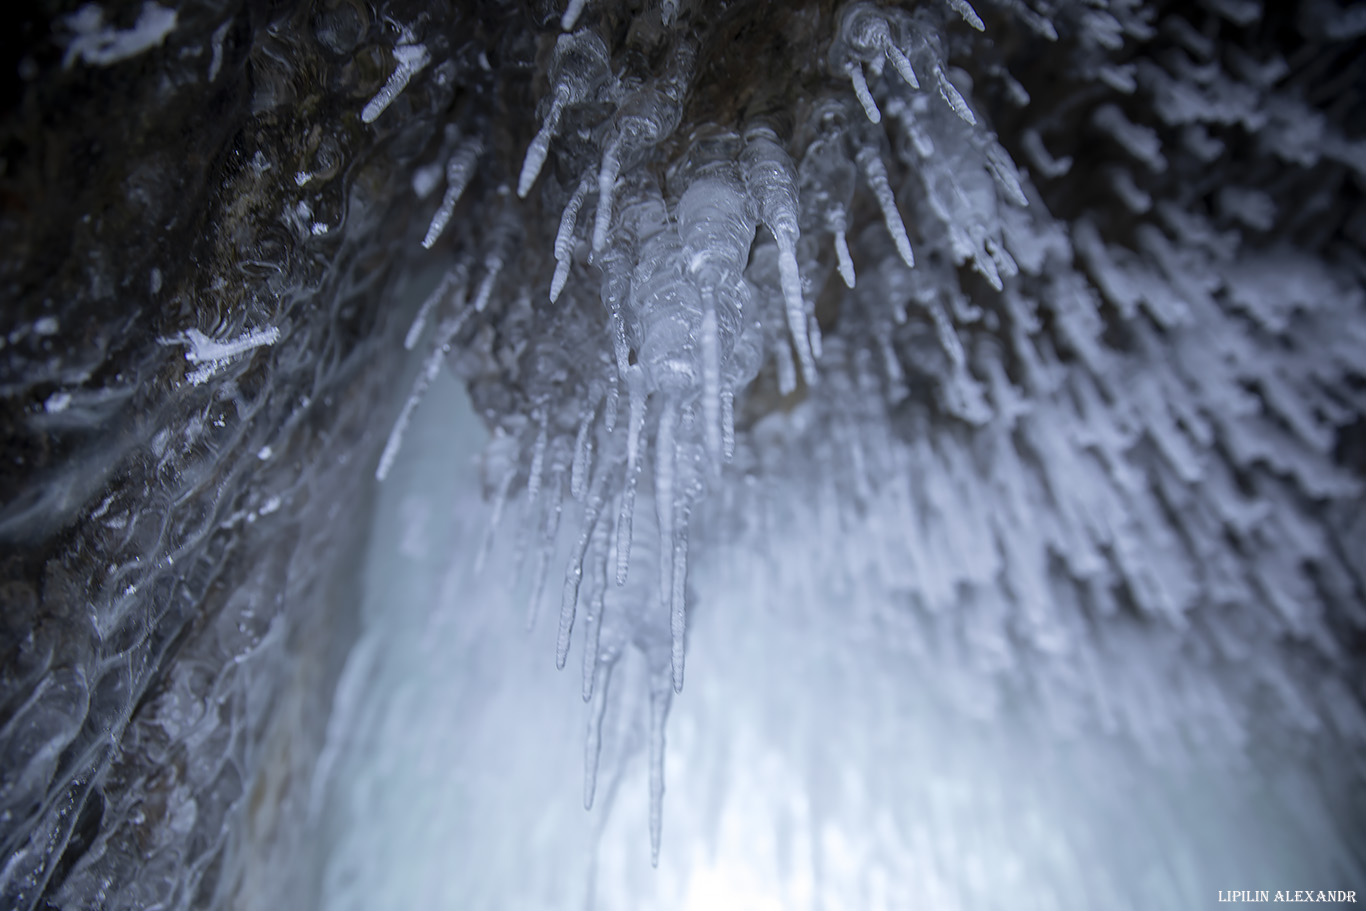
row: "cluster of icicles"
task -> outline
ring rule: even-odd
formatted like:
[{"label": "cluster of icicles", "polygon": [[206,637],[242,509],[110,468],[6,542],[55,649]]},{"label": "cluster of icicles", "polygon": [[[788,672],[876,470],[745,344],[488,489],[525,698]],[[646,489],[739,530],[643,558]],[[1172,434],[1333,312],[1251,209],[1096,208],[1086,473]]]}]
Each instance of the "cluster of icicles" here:
[{"label": "cluster of icicles", "polygon": [[[600,161],[573,184],[553,243],[554,272],[543,292],[554,305],[575,282],[596,283],[607,333],[604,359],[591,341],[579,352],[531,341],[524,382],[532,401],[531,414],[513,417],[498,428],[486,458],[497,525],[517,482],[524,484],[528,522],[518,546],[524,556],[538,537],[530,622],[534,624],[567,493],[582,505],[582,520],[565,573],[555,661],[563,669],[579,612],[585,628],[583,696],[591,705],[585,764],[585,806],[594,798],[600,728],[613,667],[628,644],[643,651],[651,667],[651,842],[656,863],[660,844],[665,718],[684,681],[688,531],[695,510],[735,455],[737,402],[771,357],[782,396],[820,383],[821,332],[809,290],[823,286],[831,257],[845,287],[857,282],[847,236],[859,180],[877,206],[900,263],[910,270],[916,262],[883,156],[891,152],[883,111],[898,125],[889,141],[909,145],[921,161],[926,201],[945,228],[954,261],[969,263],[997,289],[1018,267],[998,238],[998,204],[1027,205],[1015,166],[951,80],[939,34],[946,14],[926,7],[913,14],[857,1],[841,9],[826,61],[832,86],[788,139],[762,117],[735,128],[700,126],[659,180],[652,156],[677,128],[697,71],[697,47],[685,28],[674,29],[663,72],[650,80],[613,73],[608,45],[591,27],[572,32],[584,3],[574,0],[564,15],[550,65],[541,125],[526,151],[515,193],[523,199],[533,190],[564,126],[582,106],[608,106],[615,112],[592,128],[601,150]],[[439,313],[429,356],[385,448],[377,473],[382,480],[391,468],[410,415],[469,320],[488,308],[517,243],[511,217],[493,221],[480,263],[461,257],[422,306],[405,342],[414,349]],[[446,188],[422,244],[436,246],[479,167],[488,144],[473,135],[455,142],[444,169]],[[405,37],[395,55],[399,67],[363,115],[372,122],[429,61],[426,50]],[[920,297],[954,373],[967,382],[964,350],[938,297]],[[965,0],[949,0],[949,8],[978,31],[984,25]],[[906,322],[905,304],[888,304],[887,324]],[[666,28],[677,11],[667,1],[659,13]],[[430,192],[440,174],[420,178]],[[506,187],[501,192],[509,209],[517,205]]]}]

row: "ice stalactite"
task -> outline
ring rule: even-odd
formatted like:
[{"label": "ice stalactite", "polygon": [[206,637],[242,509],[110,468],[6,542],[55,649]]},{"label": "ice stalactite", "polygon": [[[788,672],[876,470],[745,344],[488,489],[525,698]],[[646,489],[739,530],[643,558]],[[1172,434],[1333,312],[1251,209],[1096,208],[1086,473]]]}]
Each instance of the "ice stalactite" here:
[{"label": "ice stalactite", "polygon": [[[877,529],[875,538],[830,546],[854,569],[840,584],[886,609],[876,617],[959,643],[974,672],[945,671],[945,699],[988,713],[1006,679],[1060,717],[1070,712],[1151,742],[1166,724],[1140,703],[1147,678],[1135,664],[1121,694],[1084,695],[1057,655],[1103,668],[1111,643],[1083,631],[1089,610],[1110,617],[1132,602],[1143,620],[1200,641],[1200,596],[1269,605],[1276,633],[1319,647],[1335,635],[1295,604],[1316,587],[1294,560],[1335,581],[1334,612],[1357,590],[1304,505],[1351,500],[1359,489],[1333,460],[1338,438],[1362,410],[1342,339],[1328,337],[1310,299],[1334,289],[1354,338],[1360,310],[1350,275],[1360,230],[1331,202],[1337,242],[1288,240],[1315,220],[1259,175],[1280,168],[1361,173],[1359,142],[1337,133],[1313,147],[1291,141],[1260,102],[1308,135],[1325,124],[1245,63],[1216,64],[1209,38],[1139,4],[926,3],[909,10],[861,1],[773,14],[783,29],[738,30],[752,10],[743,2],[712,23],[692,4],[656,3],[618,23],[613,3],[568,3],[559,19],[540,15],[527,74],[500,87],[513,107],[539,97],[538,116],[514,137],[471,129],[447,136],[447,195],[428,234],[460,255],[469,309],[487,321],[449,359],[499,433],[485,483],[498,505],[521,500],[533,612],[563,523],[569,543],[553,652],[560,669],[583,647],[581,692],[588,706],[583,797],[592,804],[606,727],[628,684],[647,716],[651,856],[659,859],[665,719],[682,688],[692,620],[688,569],[714,557],[716,535],[757,547],[780,526]],[[1243,572],[1241,554],[1265,549],[1240,501],[1295,503],[1297,553]],[[1313,293],[1290,281],[1266,298],[1248,271],[1259,255],[1299,244],[1294,275],[1327,269]],[[1256,168],[1234,160],[1231,129],[1257,134]],[[811,61],[796,84],[762,77],[777,59]],[[1256,679],[1300,709],[1317,698],[1280,679]],[[754,495],[777,484],[790,499],[753,519]],[[449,277],[413,321],[411,347],[439,308]],[[1254,354],[1280,345],[1297,353],[1256,375]],[[1183,547],[1221,566],[1218,586],[1194,568]],[[1308,373],[1296,359],[1319,344],[1328,367]],[[648,668],[638,680],[625,672],[627,654]],[[473,229],[454,210],[488,212]]]}]

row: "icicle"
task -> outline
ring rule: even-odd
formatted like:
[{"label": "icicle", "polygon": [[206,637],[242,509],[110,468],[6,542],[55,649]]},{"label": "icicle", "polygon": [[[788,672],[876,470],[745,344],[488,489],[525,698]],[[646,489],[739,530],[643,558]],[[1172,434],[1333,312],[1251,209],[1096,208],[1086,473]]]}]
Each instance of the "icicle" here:
[{"label": "icicle", "polygon": [[489,255],[485,262],[486,274],[479,287],[474,303],[474,311],[483,312],[486,308],[497,279],[505,264],[504,259],[501,255],[495,253]]},{"label": "icicle", "polygon": [[459,314],[444,321],[438,333],[435,347],[424,363],[415,380],[411,391],[390,433],[376,470],[376,479],[382,482],[386,479],[401,447],[402,439],[413,412],[424,394],[437,375],[451,341],[463,326],[471,311],[464,307]]},{"label": "icicle", "polygon": [[362,121],[367,124],[374,122],[402,91],[414,75],[423,69],[430,61],[430,56],[425,46],[418,44],[400,44],[394,48],[393,55],[397,66],[383,87],[365,106],[362,112]]},{"label": "icicle", "polygon": [[652,865],[657,868],[661,843],[663,798],[665,788],[664,775],[665,729],[672,693],[667,684],[660,685],[652,679],[650,701],[650,827]]},{"label": "icicle", "polygon": [[722,444],[722,453],[725,461],[729,462],[734,458],[735,446],[734,405],[734,391],[729,388],[724,388],[720,397]]},{"label": "icicle", "polygon": [[613,206],[613,195],[621,164],[620,156],[624,137],[624,133],[618,133],[604,150],[598,177],[599,196],[593,235],[592,249],[596,254],[605,247],[610,226]]},{"label": "icicle", "polygon": [[501,521],[505,508],[510,488],[515,472],[510,469],[503,477],[496,490],[492,506],[490,519],[483,536],[475,559],[473,568],[476,575],[481,573],[491,549],[494,538]]},{"label": "icicle", "polygon": [[572,30],[586,6],[587,0],[569,0],[561,20],[561,27],[563,31],[568,32]]},{"label": "icicle", "polygon": [[[671,559],[675,532],[675,480],[677,471],[675,436],[678,415],[676,405],[667,399],[663,411],[660,415],[655,448],[656,461],[655,480],[655,503],[660,542],[659,551],[660,567],[661,604],[669,605],[673,614],[672,598],[674,580],[672,575],[673,563]],[[681,655],[682,627],[675,617],[671,622],[673,637],[672,650],[676,657],[673,662],[673,676],[676,688],[681,685],[682,674]]]},{"label": "icicle", "polygon": [[436,287],[423,302],[405,338],[404,344],[405,350],[414,350],[431,313],[459,282],[463,282],[466,276],[463,268],[458,267],[448,270]]},{"label": "icicle", "polygon": [[584,572],[584,564],[604,502],[607,475],[608,471],[599,471],[592,483],[592,487],[585,506],[582,529],[577,544],[567,567],[563,591],[556,651],[556,668],[562,670],[565,666],[578,603],[579,591]]},{"label": "icicle", "polygon": [[605,431],[609,434],[613,433],[615,428],[619,406],[619,381],[618,374],[614,372],[608,377],[608,388],[605,398],[603,419]]},{"label": "icicle", "polygon": [[632,536],[632,522],[636,489],[639,475],[639,456],[640,438],[645,422],[645,401],[644,378],[639,364],[629,367],[628,385],[629,407],[627,484],[623,496],[618,524],[616,580],[618,586],[624,585],[627,577]]},{"label": "icicle", "polygon": [[671,633],[671,663],[674,691],[681,693],[684,683],[686,632],[686,591],[688,528],[688,509],[679,508],[672,537],[672,585],[670,595]]},{"label": "icicle", "polygon": [[600,521],[595,529],[590,547],[594,558],[593,571],[597,584],[589,601],[585,618],[585,637],[582,682],[582,697],[584,702],[588,702],[594,694],[595,674],[598,661],[605,596],[608,585],[608,567],[615,564],[616,558],[614,537],[611,533],[610,523]]},{"label": "icicle", "polygon": [[858,60],[852,60],[846,64],[846,71],[853,84],[854,92],[868,119],[874,124],[881,123],[881,114],[871,94],[862,67],[862,62]]},{"label": "icicle", "polygon": [[552,473],[552,481],[546,506],[546,517],[537,556],[537,561],[533,576],[531,599],[528,608],[526,628],[529,632],[534,629],[538,618],[550,561],[558,534],[559,520],[562,512],[564,468],[561,462]]},{"label": "icicle", "polygon": [[545,410],[540,410],[535,418],[538,424],[538,432],[533,444],[532,455],[526,488],[529,503],[534,503],[538,497],[541,489],[545,455],[548,443],[548,435],[547,416]]},{"label": "icicle", "polygon": [[892,61],[894,67],[904,80],[914,89],[920,89],[920,84],[909,60],[901,49],[892,40],[889,33],[882,41],[882,48],[888,59]]},{"label": "icicle", "polygon": [[817,320],[814,314],[807,315],[807,332],[814,358],[820,358],[822,355],[823,337]]},{"label": "icicle", "polygon": [[928,306],[933,321],[942,347],[956,368],[964,366],[966,359],[961,343],[951,322],[940,304],[936,301],[931,301]]},{"label": "icicle", "polygon": [[994,140],[985,153],[988,166],[998,183],[1014,203],[1022,207],[1028,207],[1028,200],[1021,185],[1016,167],[1006,151]]},{"label": "icicle", "polygon": [[940,94],[958,116],[970,125],[977,125],[975,116],[955,86],[949,80],[942,63],[937,63],[934,70]]},{"label": "icicle", "polygon": [[554,245],[554,254],[557,264],[552,281],[550,292],[550,299],[553,303],[558,299],[567,281],[572,261],[573,245],[573,236],[578,214],[592,183],[592,174],[587,174],[581,181],[564,208]]},{"label": "icicle", "polygon": [[585,810],[591,810],[594,800],[601,745],[601,734],[608,692],[615,660],[596,662],[594,673],[599,677],[591,697],[591,704],[585,744],[584,789],[583,793]]},{"label": "icicle", "polygon": [[841,228],[834,233],[834,241],[839,273],[847,288],[852,289],[856,287],[856,278],[854,266],[848,245],[845,229]]},{"label": "icicle", "polygon": [[483,146],[478,139],[472,139],[464,144],[452,155],[447,164],[447,189],[440,206],[434,216],[422,244],[424,248],[429,249],[435,244],[447,226],[455,208],[472,178]]},{"label": "icicle", "polygon": [[908,267],[914,267],[914,256],[904,224],[897,208],[894,194],[891,188],[886,170],[876,147],[864,147],[857,155],[857,159],[873,192],[884,217],[886,226],[902,259]]},{"label": "icicle", "polygon": [[585,492],[585,486],[591,470],[592,448],[591,430],[596,416],[594,409],[591,405],[583,415],[576,437],[571,472],[571,496],[577,500],[582,500]]},{"label": "icicle", "polygon": [[808,385],[814,385],[816,377],[814,358],[806,324],[806,310],[801,291],[801,282],[794,241],[790,237],[786,243],[779,237],[779,270],[788,325],[804,378]]},{"label": "icicle", "polygon": [[795,366],[792,358],[791,349],[787,341],[783,340],[778,343],[776,351],[778,380],[780,393],[784,396],[790,395],[795,391],[797,383]]},{"label": "icicle", "polygon": [[713,468],[719,470],[722,458],[721,395],[719,336],[714,292],[708,290],[703,292],[703,311],[701,327],[701,350],[703,389],[702,405],[704,418],[704,437]]},{"label": "icicle", "polygon": [[537,179],[547,157],[551,141],[558,131],[559,122],[569,98],[569,90],[561,85],[556,87],[552,101],[540,128],[527,149],[519,178],[517,194],[520,198],[525,198]]},{"label": "icicle", "polygon": [[949,6],[959,13],[963,20],[973,28],[980,32],[984,31],[984,24],[980,17],[967,0],[946,0]]}]

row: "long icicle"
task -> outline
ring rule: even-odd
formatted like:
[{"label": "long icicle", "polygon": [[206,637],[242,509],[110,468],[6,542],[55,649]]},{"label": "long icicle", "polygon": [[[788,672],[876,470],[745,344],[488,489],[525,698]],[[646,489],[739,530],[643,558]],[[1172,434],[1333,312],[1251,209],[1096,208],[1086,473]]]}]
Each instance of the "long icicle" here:
[{"label": "long icicle", "polygon": [[673,693],[668,683],[655,680],[652,675],[650,699],[650,731],[649,735],[650,769],[650,828],[652,863],[654,867],[658,866],[662,835],[662,818],[664,789],[665,727]]},{"label": "long icicle", "polygon": [[595,795],[601,745],[601,734],[609,687],[615,664],[614,660],[595,663],[595,674],[598,678],[591,699],[590,710],[585,742],[584,786],[583,797],[585,810],[591,810]]},{"label": "long icicle", "polygon": [[599,522],[594,532],[594,540],[590,548],[594,558],[593,571],[596,584],[586,610],[585,619],[585,636],[582,681],[582,698],[586,703],[590,700],[594,691],[595,671],[598,660],[602,623],[606,592],[610,585],[608,574],[610,566],[615,564],[615,537],[612,533],[611,522]]},{"label": "long icicle", "polygon": [[606,245],[611,222],[615,185],[620,171],[621,163],[620,156],[625,134],[618,133],[604,150],[598,177],[599,196],[593,235],[592,250],[596,253],[600,252]]},{"label": "long icicle", "polygon": [[449,345],[470,315],[471,309],[459,306],[464,302],[460,301],[456,305],[461,308],[458,314],[445,320],[438,331],[435,345],[415,379],[412,389],[390,433],[376,470],[376,479],[383,482],[390,472],[401,447],[403,436],[413,413],[425,393],[438,374]]},{"label": "long icicle", "polygon": [[914,267],[914,256],[904,224],[896,205],[895,196],[889,182],[887,172],[876,147],[865,147],[859,151],[856,157],[863,170],[869,185],[883,214],[886,226],[902,259],[908,267]]},{"label": "long icicle", "polygon": [[839,274],[847,288],[852,289],[856,287],[856,276],[854,266],[848,245],[845,228],[841,227],[836,229],[834,236],[834,242],[838,265]]},{"label": "long icicle", "polygon": [[559,522],[563,506],[564,469],[561,462],[551,474],[551,483],[545,510],[545,520],[533,578],[531,599],[529,603],[526,627],[528,631],[534,629],[538,619],[550,562],[558,532]]},{"label": "long icicle", "polygon": [[616,582],[618,586],[626,584],[632,538],[632,526],[635,498],[640,468],[639,452],[641,435],[645,424],[645,399],[644,380],[640,364],[631,366],[628,376],[629,409],[627,481],[622,500],[617,532],[617,549]]},{"label": "long icicle", "polygon": [[[670,596],[671,634],[671,663],[674,691],[681,693],[684,683],[686,632],[686,585],[689,513],[685,504],[680,503],[676,511],[675,526],[672,537],[672,586]],[[665,555],[661,553],[661,562]]]},{"label": "long icicle", "polygon": [[554,255],[557,263],[550,289],[550,299],[552,303],[557,301],[568,279],[572,262],[573,246],[573,237],[578,215],[587,194],[592,185],[593,177],[591,172],[582,179],[564,208],[554,244]]},{"label": "long icicle", "polygon": [[447,188],[441,204],[434,216],[422,244],[425,249],[430,249],[437,242],[450,220],[459,201],[473,177],[479,156],[482,151],[482,143],[477,139],[472,139],[460,147],[448,161],[446,173],[447,181]]},{"label": "long icicle", "polygon": [[574,445],[573,459],[571,465],[571,496],[577,500],[582,500],[591,470],[593,444],[591,434],[596,415],[595,408],[589,405],[582,416]]},{"label": "long icicle", "polygon": [[871,93],[862,68],[862,62],[856,59],[846,64],[846,71],[853,85],[855,95],[869,120],[874,124],[881,123],[881,114]]},{"label": "long icicle", "polygon": [[[675,479],[677,467],[675,437],[678,415],[676,403],[666,400],[660,415],[655,448],[656,465],[655,476],[655,495],[659,537],[660,603],[671,606],[674,584],[672,574],[673,566],[672,555],[675,524]],[[681,630],[674,629],[673,653],[678,656],[673,663],[674,680],[681,680]]]},{"label": "long icicle", "polygon": [[528,147],[519,177],[517,192],[518,198],[525,198],[536,181],[547,157],[551,141],[558,132],[559,123],[569,98],[569,90],[564,84],[556,86],[550,106],[540,128]]},{"label": "long icicle", "polygon": [[702,406],[705,428],[704,438],[713,471],[719,471],[723,458],[723,439],[721,415],[721,384],[719,338],[714,288],[707,288],[702,291],[703,309],[700,340],[703,384]]},{"label": "long icicle", "polygon": [[566,662],[574,622],[577,610],[579,592],[584,572],[584,564],[590,544],[604,504],[607,471],[599,471],[593,480],[583,516],[583,525],[578,542],[567,566],[562,598],[560,618],[556,650],[556,668],[562,671]]}]

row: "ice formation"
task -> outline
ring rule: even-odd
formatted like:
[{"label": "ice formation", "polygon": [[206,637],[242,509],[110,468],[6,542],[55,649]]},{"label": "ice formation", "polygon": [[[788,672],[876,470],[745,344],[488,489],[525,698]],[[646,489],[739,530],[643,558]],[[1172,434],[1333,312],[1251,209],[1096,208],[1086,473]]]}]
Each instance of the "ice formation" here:
[{"label": "ice formation", "polygon": [[[1251,692],[1275,693],[1274,709],[1348,743],[1366,735],[1359,710],[1342,708],[1339,685],[1295,680],[1236,660],[1248,649],[1305,648],[1344,672],[1352,663],[1341,636],[1363,620],[1355,564],[1317,510],[1361,495],[1358,475],[1337,456],[1341,432],[1362,410],[1356,350],[1366,341],[1359,252],[1293,242],[1278,228],[1272,199],[1226,191],[1211,211],[1192,169],[1210,169],[1237,110],[1210,95],[1279,110],[1329,131],[1320,151],[1289,154],[1266,132],[1250,133],[1260,157],[1362,177],[1361,139],[1331,129],[1284,85],[1206,39],[1111,64],[1106,57],[1192,32],[1189,16],[1136,5],[993,6],[985,19],[967,3],[882,5],[856,0],[823,15],[774,14],[775,53],[824,62],[800,88],[755,75],[740,87],[712,83],[729,64],[699,9],[644,8],[624,31],[606,11],[577,3],[541,28],[540,124],[522,158],[516,203],[500,191],[477,202],[495,222],[521,205],[545,213],[523,239],[517,271],[485,273],[505,311],[489,347],[459,368],[501,435],[521,456],[497,459],[489,483],[501,502],[525,490],[520,550],[534,557],[533,618],[567,492],[581,504],[564,582],[554,660],[564,667],[580,613],[586,614],[584,696],[591,701],[585,789],[591,803],[606,688],[623,649],[637,648],[649,666],[651,838],[658,861],[664,717],[684,681],[694,527],[727,528],[748,548],[765,536],[746,518],[773,508],[735,496],[749,478],[794,492],[790,523],[819,530],[877,521],[879,544],[838,536],[826,546],[852,548],[846,559],[930,617],[959,617],[979,679],[973,701],[1001,699],[984,680],[1030,689],[1104,730],[1122,731],[1154,751],[1162,739],[1201,735],[1243,744],[1252,734]],[[1102,663],[1106,636],[1086,624],[1129,615],[1154,643],[1179,630],[1193,682],[1162,684],[1175,702],[1162,718],[1143,707],[1141,692],[1053,680],[1055,663]],[[1052,193],[1048,186],[1084,158],[1108,178],[1115,205]],[[1055,65],[1014,64],[997,37],[1033,30],[1057,45]],[[1043,73],[1089,85],[1085,113],[1048,99]],[[452,236],[449,255],[478,257],[491,242],[472,231]],[[1257,280],[1270,256],[1292,280],[1272,288]],[[1010,615],[977,620],[968,603],[1010,604]],[[1027,116],[1013,155],[998,130]]]},{"label": "ice formation", "polygon": [[[389,793],[352,762],[356,732],[376,731],[375,761],[455,792],[459,828],[523,786],[492,774],[481,797],[447,739],[415,743],[405,721],[439,718],[443,679],[475,743],[493,743],[498,711],[524,711],[516,683],[473,695],[475,674],[540,661],[578,708],[541,714],[548,744],[572,726],[582,764],[553,783],[576,806],[516,843],[522,854],[579,825],[605,871],[582,886],[609,907],[631,907],[638,875],[598,849],[631,825],[664,879],[701,906],[737,873],[698,860],[697,844],[736,845],[735,816],[778,783],[801,845],[758,849],[793,903],[993,908],[982,868],[1048,870],[1044,907],[1191,907],[1207,881],[1160,848],[1180,840],[1234,879],[1252,855],[1185,831],[1175,808],[1193,792],[1220,811],[1263,798],[1313,846],[1284,869],[1360,883],[1366,711],[1359,669],[1366,616],[1366,525],[1361,522],[1366,332],[1362,16],[1334,0],[1302,4],[1048,0],[708,4],[687,0],[442,4],[337,2],[283,10],[85,6],[53,24],[54,46],[20,60],[25,115],[6,127],[2,253],[16,298],[0,334],[14,463],[3,475],[7,657],[0,703],[0,905],[10,908],[282,906],[244,871],[256,863],[339,907],[367,904],[355,878],[434,903],[348,840],[293,880],[267,859],[325,817],[384,817]],[[488,516],[467,502],[442,592],[390,632],[430,658],[406,667],[372,609],[325,713],[328,614],[320,566],[343,566],[369,480],[404,485],[423,418],[456,377],[489,436],[480,465]],[[1030,764],[1077,738],[1078,787],[1109,808],[1147,762],[1176,776],[1123,842],[1149,865],[1131,895],[1122,864],[1087,864],[1125,806],[1062,832],[1039,820],[1055,794],[1000,778],[957,740],[951,748],[989,787],[931,764],[932,730],[1000,752],[1013,725],[1031,737]],[[81,60],[165,115],[108,120],[88,101],[70,143],[42,144],[32,133],[62,97],[108,99]],[[114,129],[140,130],[115,146],[131,157],[183,138],[65,201],[48,181],[82,171]],[[464,879],[466,907],[509,907],[486,886],[515,865],[488,846]],[[539,654],[523,659],[495,628],[513,582]],[[962,804],[982,810],[966,869],[951,875],[948,817]],[[418,560],[432,504],[417,496],[387,543]],[[15,214],[61,205],[67,223],[39,234]],[[749,794],[696,782],[734,768],[733,739]],[[704,803],[664,800],[678,772]],[[914,747],[926,780],[891,770]],[[744,612],[780,618],[762,643]],[[533,747],[509,761],[516,770],[544,770]],[[691,839],[670,856],[674,818]],[[149,226],[148,252],[121,254]],[[709,690],[710,667],[739,690]],[[802,715],[780,693],[813,696]]]}]

